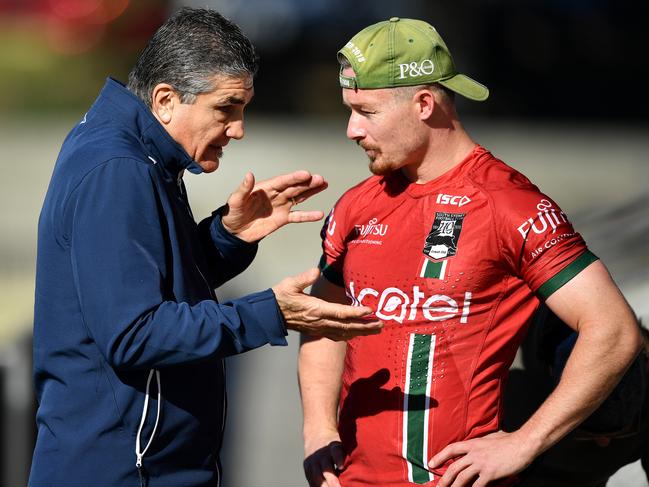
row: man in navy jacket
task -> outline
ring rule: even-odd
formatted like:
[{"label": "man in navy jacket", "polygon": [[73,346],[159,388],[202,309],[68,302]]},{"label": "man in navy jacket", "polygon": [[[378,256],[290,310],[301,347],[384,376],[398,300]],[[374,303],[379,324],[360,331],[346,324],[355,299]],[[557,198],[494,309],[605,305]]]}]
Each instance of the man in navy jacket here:
[{"label": "man in navy jacket", "polygon": [[237,27],[210,9],[182,9],[160,28],[140,56],[129,77],[128,87],[109,79],[94,104],[66,138],[55,167],[39,221],[34,336],[34,378],[39,406],[37,415],[38,433],[30,477],[30,486],[197,486],[218,485],[220,479],[219,452],[225,417],[224,374],[222,358],[267,344],[286,345],[286,328],[339,340],[380,331],[380,322],[363,319],[370,309],[329,304],[302,293],[319,276],[316,269],[285,279],[271,289],[219,304],[213,290],[245,269],[253,261],[259,240],[287,223],[319,220],[323,213],[292,210],[293,206],[327,187],[323,177],[300,171],[257,183],[249,172],[225,205],[197,225],[193,219],[182,178],[185,170],[195,173],[216,171],[225,144],[244,135],[243,110],[253,95],[253,78],[258,66],[253,46]]}]

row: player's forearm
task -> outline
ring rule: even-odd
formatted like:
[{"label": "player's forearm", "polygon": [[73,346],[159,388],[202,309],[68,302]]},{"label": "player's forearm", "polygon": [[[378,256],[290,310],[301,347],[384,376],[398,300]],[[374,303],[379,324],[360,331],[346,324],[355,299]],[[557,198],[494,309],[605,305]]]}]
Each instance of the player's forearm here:
[{"label": "player's forearm", "polygon": [[337,430],[337,411],[346,346],[346,342],[334,342],[325,338],[319,339],[310,339],[303,336],[298,358],[298,374],[304,419],[304,432],[305,438],[313,432],[325,429]]},{"label": "player's forearm", "polygon": [[581,423],[602,403],[619,381],[637,354],[641,343],[634,317],[621,305],[615,313],[618,317],[614,325],[609,325],[603,322],[594,322],[581,326],[577,341],[562,374],[561,380],[553,392],[520,431],[536,452],[535,456],[549,448]]}]

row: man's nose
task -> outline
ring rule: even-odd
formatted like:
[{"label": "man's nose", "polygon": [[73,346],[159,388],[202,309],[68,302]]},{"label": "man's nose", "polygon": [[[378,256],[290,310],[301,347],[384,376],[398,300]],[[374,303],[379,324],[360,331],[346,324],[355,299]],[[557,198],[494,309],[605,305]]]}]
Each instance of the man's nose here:
[{"label": "man's nose", "polygon": [[364,128],[360,122],[359,117],[352,113],[349,118],[346,134],[349,139],[357,141],[361,140],[366,137],[366,132]]},{"label": "man's nose", "polygon": [[226,134],[229,138],[239,140],[243,138],[245,130],[244,129],[244,122],[242,117],[241,119],[230,122],[226,130]]}]

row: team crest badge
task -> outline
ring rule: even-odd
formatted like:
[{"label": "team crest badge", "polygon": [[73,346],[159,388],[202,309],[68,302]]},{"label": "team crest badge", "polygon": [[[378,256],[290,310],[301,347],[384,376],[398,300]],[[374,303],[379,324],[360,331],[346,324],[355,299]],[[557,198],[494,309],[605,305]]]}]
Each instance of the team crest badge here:
[{"label": "team crest badge", "polygon": [[465,214],[460,214],[441,212],[436,212],[434,221],[431,229],[426,239],[423,251],[424,255],[435,260],[441,260],[456,255],[457,249],[457,243],[459,239]]},{"label": "team crest badge", "polygon": [[423,250],[424,258],[419,274],[420,277],[440,279],[445,279],[447,272],[448,262],[447,258],[456,255],[457,249],[457,245],[460,235],[465,214],[460,214],[440,212],[436,212],[434,221],[431,229],[426,239]]}]

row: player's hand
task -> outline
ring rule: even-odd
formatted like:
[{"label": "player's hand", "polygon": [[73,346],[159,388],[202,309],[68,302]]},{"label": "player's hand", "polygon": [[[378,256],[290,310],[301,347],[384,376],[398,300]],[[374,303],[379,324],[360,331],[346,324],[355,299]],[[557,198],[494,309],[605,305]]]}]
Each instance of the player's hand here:
[{"label": "player's hand", "polygon": [[254,242],[259,240],[288,223],[312,222],[322,219],[324,215],[322,211],[306,211],[292,210],[293,206],[303,202],[313,195],[323,191],[328,185],[321,175],[313,175],[307,171],[302,170],[268,179],[255,184],[255,179],[252,173],[248,172],[240,185],[228,198],[227,205],[222,215],[222,222],[225,228],[232,234],[245,241]]},{"label": "player's hand", "polygon": [[484,487],[491,481],[512,476],[520,472],[532,462],[534,455],[524,439],[517,432],[509,433],[500,431],[483,437],[450,444],[432,458],[429,463],[429,467],[433,470],[440,467],[450,460],[455,459],[450,465],[439,481],[438,487],[461,487],[465,486]]},{"label": "player's hand", "polygon": [[371,308],[364,306],[353,306],[331,303],[305,294],[304,289],[314,283],[321,273],[316,267],[296,276],[286,278],[272,288],[288,328],[313,336],[323,336],[335,341],[347,340],[360,335],[367,335],[379,333],[383,325],[381,321],[368,317],[373,312]]},{"label": "player's hand", "polygon": [[345,458],[345,454],[337,431],[326,431],[305,439],[305,459],[303,463],[305,475],[310,487],[340,487],[341,485],[338,479],[339,472],[343,469]]}]

